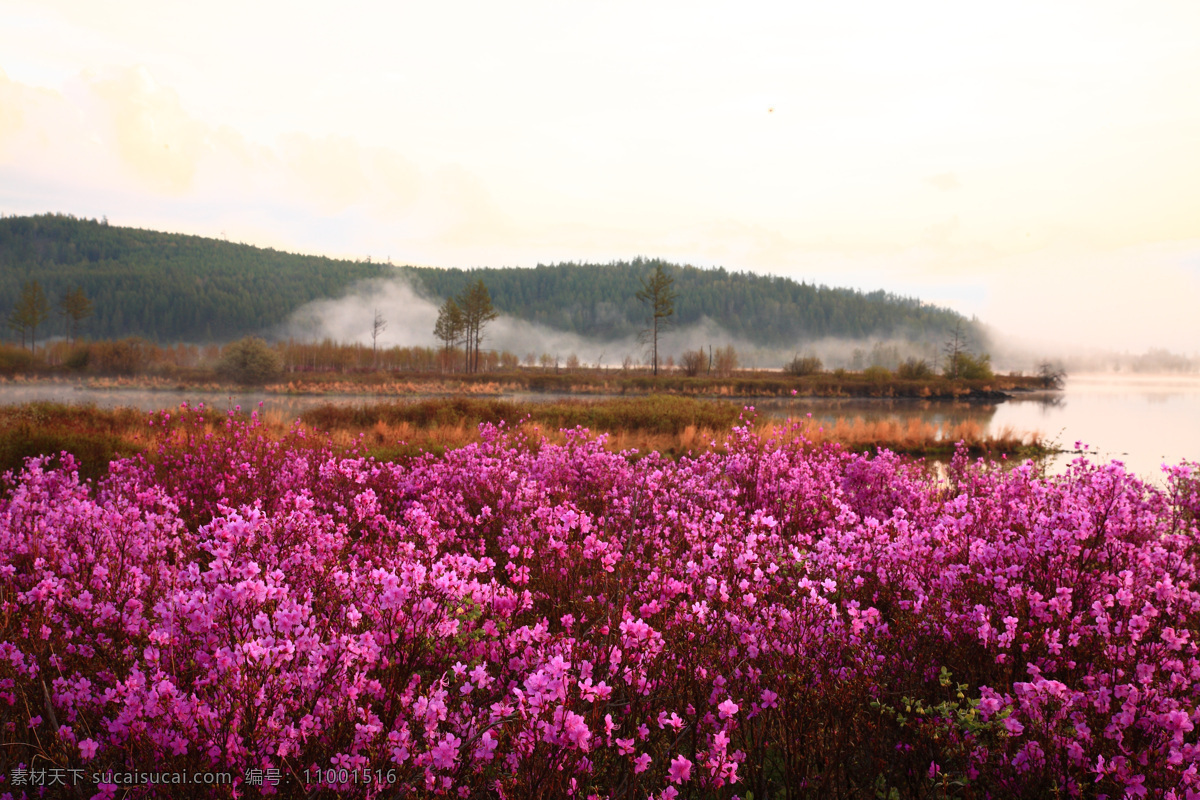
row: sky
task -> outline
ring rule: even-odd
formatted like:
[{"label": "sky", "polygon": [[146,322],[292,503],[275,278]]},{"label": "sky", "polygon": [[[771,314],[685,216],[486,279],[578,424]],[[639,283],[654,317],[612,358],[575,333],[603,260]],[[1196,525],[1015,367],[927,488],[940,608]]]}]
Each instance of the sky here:
[{"label": "sky", "polygon": [[211,236],[297,252],[447,267],[508,266],[653,257],[917,297],[967,312],[1034,350],[1095,347],[1200,353],[1200,3],[1160,1],[736,3],[678,2],[236,2],[0,0],[0,214],[63,212],[133,226]]}]

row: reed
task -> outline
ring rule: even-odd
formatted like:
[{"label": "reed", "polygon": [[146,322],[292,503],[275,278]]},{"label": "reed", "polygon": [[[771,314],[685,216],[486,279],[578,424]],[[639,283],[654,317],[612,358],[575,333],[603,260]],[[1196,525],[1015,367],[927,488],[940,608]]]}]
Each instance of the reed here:
[{"label": "reed", "polygon": [[[439,454],[481,441],[480,424],[502,425],[552,443],[565,442],[568,431],[584,427],[611,452],[661,453],[672,458],[722,448],[726,435],[744,413],[739,403],[662,395],[589,401],[576,399],[542,403],[459,396],[404,402],[385,402],[352,406],[326,404],[303,413],[299,422],[277,410],[258,414],[258,430],[270,439],[282,439],[297,427],[326,435],[334,446],[361,451],[383,461],[429,453]],[[47,403],[0,408],[0,473],[19,469],[27,457],[68,452],[79,462],[84,478],[101,477],[112,459],[146,451],[152,429],[148,424],[150,415],[131,409],[108,409]],[[804,440],[814,446],[837,444],[854,451],[876,452],[883,449],[914,456],[949,456],[960,441],[971,454],[1040,457],[1052,451],[1038,433],[1020,434],[1006,428],[990,436],[973,420],[935,424],[918,418],[869,420],[857,415],[826,421],[804,418],[784,421],[768,417],[750,417],[749,424],[760,439]],[[212,413],[203,426],[212,433],[225,424],[224,413]]]}]

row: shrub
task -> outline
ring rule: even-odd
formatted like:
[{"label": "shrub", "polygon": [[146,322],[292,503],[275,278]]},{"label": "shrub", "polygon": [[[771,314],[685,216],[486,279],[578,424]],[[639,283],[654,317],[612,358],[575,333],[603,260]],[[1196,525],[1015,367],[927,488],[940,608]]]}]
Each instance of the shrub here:
[{"label": "shrub", "polygon": [[12,374],[29,371],[33,368],[34,362],[33,354],[25,349],[0,344],[0,374]]},{"label": "shrub", "polygon": [[247,337],[230,344],[224,348],[217,369],[219,375],[243,384],[261,384],[278,378],[282,373],[282,360],[278,353],[259,338]]},{"label": "shrub", "polygon": [[732,343],[716,349],[713,354],[713,371],[718,375],[724,377],[729,377],[736,371],[739,365],[739,357]]},{"label": "shrub", "polygon": [[127,338],[122,340],[94,342],[90,346],[89,360],[93,369],[101,373],[125,375],[134,374],[141,371],[150,359],[150,345],[140,338]]},{"label": "shrub", "polygon": [[872,383],[884,383],[888,381],[893,377],[891,371],[882,366],[875,365],[867,368],[863,371],[863,377],[868,381]]},{"label": "shrub", "polygon": [[[1184,797],[1200,790],[1195,709],[1200,690],[1198,567],[1194,469],[1179,468],[1170,495],[1113,465],[1073,461],[1064,477],[1044,480],[1030,463],[1005,471],[956,457],[944,481],[888,452],[872,458],[784,437],[765,443],[748,427],[734,428],[718,450],[678,461],[609,453],[582,431],[559,446],[486,428],[480,444],[395,465],[347,454],[299,434],[274,442],[235,416],[212,432],[200,413],[155,420],[160,446],[154,458],[119,461],[100,485],[83,486],[70,465],[29,464],[0,510],[0,751],[15,773],[54,759],[102,772],[135,764],[165,772],[275,769],[318,776],[307,794],[324,797],[707,797],[887,798]],[[382,793],[342,777],[358,765],[371,769]],[[245,796],[231,785],[206,796]]]},{"label": "shrub", "polygon": [[73,371],[82,371],[88,368],[91,361],[91,349],[85,345],[73,347],[64,359],[63,363],[66,368]]},{"label": "shrub", "polygon": [[685,375],[693,377],[702,372],[707,365],[708,358],[702,348],[692,351],[687,351],[683,353],[680,359],[680,363]]},{"label": "shrub", "polygon": [[802,356],[797,355],[784,367],[785,371],[795,376],[802,377],[818,373],[822,370],[823,366],[822,360],[814,355]]},{"label": "shrub", "polygon": [[1042,384],[1043,388],[1061,388],[1064,380],[1066,376],[1066,372],[1062,365],[1047,360],[1043,361],[1038,364],[1038,377]]},{"label": "shrub", "polygon": [[967,352],[961,352],[948,360],[945,373],[947,377],[955,377],[970,380],[984,380],[994,378],[994,373],[990,361],[990,355],[986,354],[976,356]]},{"label": "shrub", "polygon": [[933,370],[924,359],[910,358],[902,362],[897,369],[897,376],[902,379],[911,380],[918,380],[932,378],[934,374]]}]

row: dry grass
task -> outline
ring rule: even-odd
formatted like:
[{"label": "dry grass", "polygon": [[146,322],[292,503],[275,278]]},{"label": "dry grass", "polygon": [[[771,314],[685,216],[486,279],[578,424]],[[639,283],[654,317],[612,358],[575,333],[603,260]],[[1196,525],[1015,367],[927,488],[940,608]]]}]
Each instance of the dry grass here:
[{"label": "dry grass", "polygon": [[[822,423],[811,420],[792,420],[785,423],[772,420],[759,420],[753,427],[759,439],[803,440],[815,446],[835,443],[857,451],[889,450],[916,456],[938,456],[951,454],[958,442],[963,442],[972,454],[1009,454],[1015,456],[1036,456],[1046,453],[1046,446],[1039,433],[1019,434],[1006,427],[993,436],[985,435],[981,424],[971,420],[938,425],[914,418],[903,420],[866,420],[861,417],[842,417],[831,423]],[[440,452],[480,441],[478,426],[460,420],[452,423],[419,426],[408,422],[390,423],[379,421],[369,428],[346,427],[332,431],[335,443],[347,445],[360,439],[369,450],[385,454],[396,448],[401,452]],[[690,424],[675,432],[652,431],[642,428],[592,429],[592,434],[605,436],[605,448],[613,452],[636,450],[642,454],[655,451],[674,457],[703,451],[711,447],[722,449],[728,430]],[[560,429],[527,421],[513,426],[516,430],[540,436],[550,443],[562,443],[566,437]]]},{"label": "dry grass", "polygon": [[525,387],[516,384],[488,381],[465,382],[437,380],[418,380],[363,382],[331,380],[318,380],[299,378],[283,383],[270,384],[264,387],[266,393],[293,395],[336,395],[341,394],[387,396],[445,395],[497,396],[505,392],[520,391]]},{"label": "dry grass", "polygon": [[1036,456],[1048,451],[1040,433],[1019,434],[1007,426],[992,435],[985,435],[983,426],[974,419],[936,424],[914,417],[903,419],[868,420],[862,417],[840,417],[830,423],[811,419],[792,420],[787,424],[769,424],[760,429],[760,435],[789,439],[802,438],[816,445],[837,443],[854,450],[877,450],[882,448],[913,455],[939,455],[951,453],[959,442],[965,443],[969,452]]},{"label": "dry grass", "polygon": [[[661,453],[674,458],[712,448],[723,449],[726,435],[740,411],[740,405],[675,397],[629,398],[593,401],[573,400],[560,403],[521,403],[460,397],[404,403],[383,403],[356,408],[324,406],[304,415],[301,427],[327,434],[335,445],[356,450],[384,460],[457,449],[480,440],[479,422],[503,422],[512,430],[556,444],[566,440],[565,431],[580,426],[605,439],[605,447],[614,452]],[[824,422],[810,418],[785,421],[759,417],[753,424],[756,435],[762,439],[802,440],[816,447],[833,442],[861,452],[885,448],[908,455],[938,457],[949,455],[961,440],[972,454],[1035,457],[1050,452],[1038,433],[1021,435],[1007,428],[987,437],[980,423],[970,420],[935,424],[918,418],[869,420],[857,415]],[[18,468],[25,457],[68,450],[80,457],[90,477],[101,475],[112,458],[146,449],[151,438],[147,414],[129,409],[111,410],[39,403],[0,409],[0,471]],[[260,415],[262,433],[280,439],[297,424],[284,411],[272,410]],[[224,413],[211,413],[204,426],[215,432],[225,425]]]}]

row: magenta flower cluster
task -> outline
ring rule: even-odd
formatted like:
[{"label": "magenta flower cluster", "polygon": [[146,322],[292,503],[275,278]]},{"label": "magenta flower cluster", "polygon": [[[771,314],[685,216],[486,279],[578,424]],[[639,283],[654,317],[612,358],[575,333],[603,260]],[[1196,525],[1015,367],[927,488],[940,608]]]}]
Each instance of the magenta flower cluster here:
[{"label": "magenta flower cluster", "polygon": [[[199,410],[154,419],[160,445],[154,457],[118,461],[99,486],[81,485],[69,460],[58,470],[32,460],[0,502],[0,736],[1,796],[38,796],[10,783],[14,771],[50,766],[88,771],[228,769],[236,778],[215,796],[304,795],[537,798],[816,797],[1200,797],[1197,482],[1194,464],[1177,467],[1162,491],[1114,466],[1077,461],[1061,477],[1041,477],[1031,463],[1007,471],[960,456],[940,479],[888,452],[871,458],[794,439],[763,442],[747,427],[734,429],[722,446],[688,459],[610,453],[580,430],[563,445],[487,427],[479,445],[393,464],[349,455],[298,431],[278,442],[236,417],[206,435]],[[121,796],[160,796],[153,787],[121,787]],[[252,786],[245,777],[269,770],[281,780]],[[119,787],[102,783],[87,792],[116,797]]]}]

